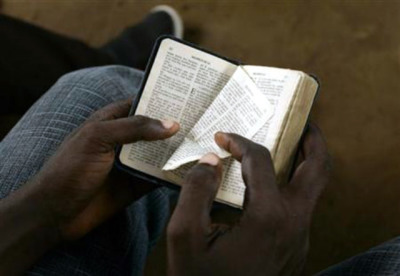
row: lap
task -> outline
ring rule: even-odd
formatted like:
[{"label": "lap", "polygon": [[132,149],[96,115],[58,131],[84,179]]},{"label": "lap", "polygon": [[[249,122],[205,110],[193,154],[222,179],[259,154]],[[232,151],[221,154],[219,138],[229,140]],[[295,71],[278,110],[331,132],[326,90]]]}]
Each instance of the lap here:
[{"label": "lap", "polygon": [[[129,97],[134,97],[139,88],[142,78],[142,72],[121,66],[108,66],[81,70],[65,75],[45,94],[36,102],[3,140],[0,144],[0,199],[19,188],[38,172],[46,160],[51,156],[68,134],[78,127],[95,111],[112,102]],[[159,189],[131,205],[126,211],[119,214],[84,238],[74,244],[57,248],[45,256],[30,272],[35,275],[123,275],[138,274],[142,270],[149,248],[159,235],[168,214],[168,198],[165,192]]]},{"label": "lap", "polygon": [[[143,73],[126,67],[116,66],[108,66],[81,70],[64,76],[37,102],[30,109],[0,144],[0,199],[19,188],[40,170],[47,158],[51,156],[68,134],[78,127],[95,111],[112,102],[134,96],[139,88]],[[133,204],[124,212],[122,212],[88,235],[75,243],[57,248],[42,258],[40,262],[34,266],[28,274],[37,275],[137,275],[142,274],[143,268],[149,249],[160,234],[168,216],[168,198],[164,190],[157,190]],[[400,237],[316,274],[320,276],[340,275],[359,276],[397,275],[400,270]]]},{"label": "lap", "polygon": [[400,275],[400,237],[397,238],[375,247],[365,252],[351,258],[343,262],[333,266],[317,274],[316,276],[388,276],[395,276]]},{"label": "lap", "polygon": [[3,140],[0,144],[0,198],[4,197],[11,192],[18,188],[38,171],[46,160],[57,148],[67,135],[80,125],[89,116],[96,110],[114,101],[135,95],[143,75],[138,71],[118,66],[109,66],[82,70],[68,74],[61,78],[39,101],[34,104],[18,123]]}]

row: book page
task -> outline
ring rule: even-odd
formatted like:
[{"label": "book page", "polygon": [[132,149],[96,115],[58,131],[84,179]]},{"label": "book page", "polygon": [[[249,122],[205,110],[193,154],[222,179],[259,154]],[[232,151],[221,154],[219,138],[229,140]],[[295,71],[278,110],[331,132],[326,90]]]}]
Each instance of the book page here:
[{"label": "book page", "polygon": [[214,134],[219,131],[235,133],[250,139],[267,121],[271,116],[273,111],[272,106],[268,100],[259,90],[253,81],[246,73],[243,69],[239,67],[226,85],[203,115],[184,139],[184,140],[167,162],[162,170],[173,170],[186,163],[195,161],[199,159],[208,152],[212,152],[216,154],[221,158],[227,158],[230,154],[219,147],[214,140]]},{"label": "book page", "polygon": [[268,99],[275,109],[272,117],[256,134],[252,139],[252,140],[265,146],[272,152],[279,134],[280,129],[295,93],[297,87],[300,81],[301,77],[304,73],[295,70],[256,66],[244,66],[244,68],[254,81],[257,86],[260,90]]},{"label": "book page", "polygon": [[195,124],[225,85],[236,70],[237,66],[218,57],[170,39],[164,39],[161,43],[136,110],[135,115],[142,115],[158,119],[171,119],[180,123],[181,129],[175,136],[165,140],[153,142],[142,141],[132,144],[124,145],[121,151],[120,160],[125,165],[154,176],[166,180],[165,176],[161,169]]},{"label": "book page", "polygon": [[[292,70],[257,66],[243,66],[244,70],[250,75],[259,89],[268,99],[274,110],[272,117],[261,128],[252,138],[251,140],[267,147],[272,152],[276,143],[282,124],[287,113],[297,87],[301,78],[302,72]],[[244,197],[245,187],[242,177],[241,170],[241,164],[237,161],[230,158],[226,170],[223,181],[216,197],[231,205],[242,206]]]},{"label": "book page", "polygon": [[309,116],[319,85],[317,81],[312,77],[305,74],[304,75],[299,84],[293,100],[290,106],[289,111],[286,117],[278,140],[274,148],[273,154],[274,166],[276,174],[276,178],[278,185],[284,183],[289,179],[292,166],[297,152],[298,144],[301,138],[308,120]]}]

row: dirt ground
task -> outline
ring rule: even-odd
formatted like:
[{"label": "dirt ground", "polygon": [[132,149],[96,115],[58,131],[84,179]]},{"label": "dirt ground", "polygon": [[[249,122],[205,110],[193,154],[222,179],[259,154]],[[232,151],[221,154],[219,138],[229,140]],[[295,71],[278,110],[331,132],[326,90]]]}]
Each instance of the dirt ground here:
[{"label": "dirt ground", "polygon": [[[187,28],[187,39],[229,57],[242,60],[244,63],[297,69],[316,74],[322,83],[320,94],[312,114],[312,120],[317,123],[325,134],[334,163],[332,182],[326,190],[317,208],[311,230],[311,248],[306,270],[310,274],[398,235],[400,231],[400,122],[400,5],[400,1],[306,1],[209,1],[205,0],[187,1],[167,1],[181,12]],[[123,0],[3,0],[2,12],[28,21],[65,35],[81,39],[94,46],[100,45],[115,35],[125,27],[139,21],[159,1]],[[165,268],[165,244],[161,243],[150,259],[147,275],[162,275]]]}]

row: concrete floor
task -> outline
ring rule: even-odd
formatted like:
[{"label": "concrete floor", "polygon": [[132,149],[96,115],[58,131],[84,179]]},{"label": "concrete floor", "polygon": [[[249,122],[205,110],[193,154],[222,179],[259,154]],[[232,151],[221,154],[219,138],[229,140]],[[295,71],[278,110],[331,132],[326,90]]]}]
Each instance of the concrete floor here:
[{"label": "concrete floor", "polygon": [[[332,1],[205,1],[187,1],[179,0],[172,3],[182,14],[188,30],[187,39],[227,56],[241,60],[246,63],[299,69],[319,76],[323,86],[311,117],[324,131],[334,162],[333,177],[317,208],[312,228],[311,249],[306,271],[310,274],[400,234],[400,147],[400,32],[400,1],[346,1],[339,3]],[[125,26],[136,23],[153,6],[160,1],[96,0],[34,0],[4,0],[2,8],[3,12],[26,20],[55,31],[81,39],[93,45],[99,45],[115,35]],[[164,268],[165,247],[161,245],[151,259],[152,272],[147,275],[160,275]]]}]

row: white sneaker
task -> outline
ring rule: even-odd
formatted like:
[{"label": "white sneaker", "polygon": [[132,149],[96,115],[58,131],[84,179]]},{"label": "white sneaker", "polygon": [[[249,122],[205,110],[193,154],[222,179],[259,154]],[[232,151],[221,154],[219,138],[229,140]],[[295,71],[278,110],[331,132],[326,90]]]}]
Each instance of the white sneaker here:
[{"label": "white sneaker", "polygon": [[178,38],[181,39],[183,38],[184,28],[183,22],[181,17],[177,11],[172,7],[168,5],[160,5],[155,7],[149,12],[153,13],[160,12],[164,12],[168,14],[170,16],[174,26],[173,35]]}]

